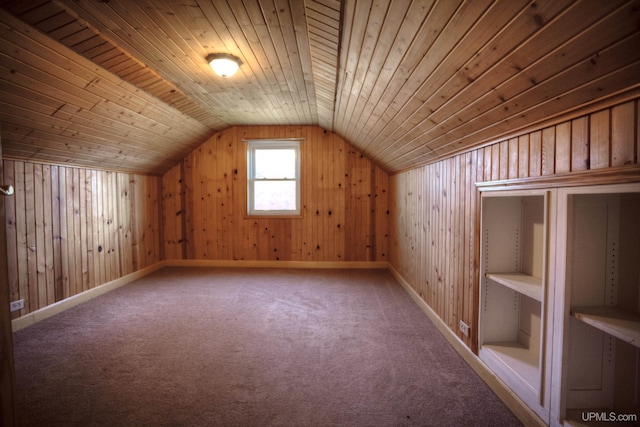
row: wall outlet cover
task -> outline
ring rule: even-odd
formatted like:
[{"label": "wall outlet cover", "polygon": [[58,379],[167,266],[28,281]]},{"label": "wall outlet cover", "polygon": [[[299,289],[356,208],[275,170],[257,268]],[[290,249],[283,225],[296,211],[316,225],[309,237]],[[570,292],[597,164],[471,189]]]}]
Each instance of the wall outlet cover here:
[{"label": "wall outlet cover", "polygon": [[22,299],[16,301],[10,302],[10,311],[13,312],[24,308],[24,300]]},{"label": "wall outlet cover", "polygon": [[466,336],[469,336],[469,325],[467,325],[464,321],[460,320],[459,324],[459,328],[462,333]]}]

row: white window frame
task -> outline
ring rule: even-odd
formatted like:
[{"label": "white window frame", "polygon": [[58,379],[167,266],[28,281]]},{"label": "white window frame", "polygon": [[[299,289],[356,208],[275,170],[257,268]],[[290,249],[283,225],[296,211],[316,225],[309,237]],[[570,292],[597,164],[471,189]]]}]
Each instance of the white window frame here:
[{"label": "white window frame", "polygon": [[[250,216],[301,216],[301,194],[300,171],[300,140],[247,140],[247,214]],[[262,181],[255,178],[255,151],[259,149],[285,149],[289,150],[293,149],[295,152],[295,176],[291,178],[287,177],[283,179],[273,179],[273,181],[295,181],[296,185],[296,210],[256,210],[254,206],[254,189],[256,181]]]}]

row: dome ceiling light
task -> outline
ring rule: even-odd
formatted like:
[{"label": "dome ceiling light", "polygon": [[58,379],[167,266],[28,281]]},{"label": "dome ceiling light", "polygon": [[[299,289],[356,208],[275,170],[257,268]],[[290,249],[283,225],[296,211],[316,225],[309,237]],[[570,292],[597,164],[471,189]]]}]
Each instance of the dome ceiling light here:
[{"label": "dome ceiling light", "polygon": [[230,77],[234,75],[242,64],[242,61],[237,57],[230,54],[220,53],[216,53],[214,54],[210,54],[206,59],[209,63],[215,73],[224,78]]}]

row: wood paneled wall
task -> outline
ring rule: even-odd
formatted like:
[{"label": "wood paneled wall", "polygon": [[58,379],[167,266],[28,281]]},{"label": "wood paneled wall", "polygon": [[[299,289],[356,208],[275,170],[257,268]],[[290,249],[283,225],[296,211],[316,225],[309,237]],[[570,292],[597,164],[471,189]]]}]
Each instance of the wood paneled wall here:
[{"label": "wood paneled wall", "polygon": [[[623,103],[517,136],[435,163],[401,173],[390,177],[390,263],[449,327],[456,334],[473,350],[477,350],[477,336],[479,273],[479,225],[480,195],[475,182],[507,180],[517,178],[541,177],[637,164],[640,148],[638,99]],[[470,337],[463,336],[458,329],[459,319],[472,326]]]},{"label": "wood paneled wall", "polygon": [[13,313],[14,318],[31,312],[123,276],[160,261],[160,177],[8,160],[4,160],[4,183],[15,186],[15,196],[5,198],[10,301],[24,299],[25,308]]},{"label": "wood paneled wall", "polygon": [[[215,135],[186,157],[183,162],[165,174],[163,179],[165,254],[168,259],[319,261],[386,261],[388,256],[388,175],[337,135],[316,126],[241,126],[230,128]],[[246,167],[246,144],[242,139],[265,139],[270,138],[305,138],[301,142],[302,218],[263,218],[247,217],[246,202],[247,172]]]}]

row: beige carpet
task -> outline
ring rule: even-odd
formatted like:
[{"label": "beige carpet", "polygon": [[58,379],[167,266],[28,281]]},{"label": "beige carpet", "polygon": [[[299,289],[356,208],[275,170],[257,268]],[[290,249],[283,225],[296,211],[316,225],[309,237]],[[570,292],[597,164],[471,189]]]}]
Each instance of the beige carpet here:
[{"label": "beige carpet", "polygon": [[19,425],[28,426],[505,426],[520,425],[516,418],[465,363],[386,270],[325,270],[166,268],[143,279],[14,333],[16,366]]}]

